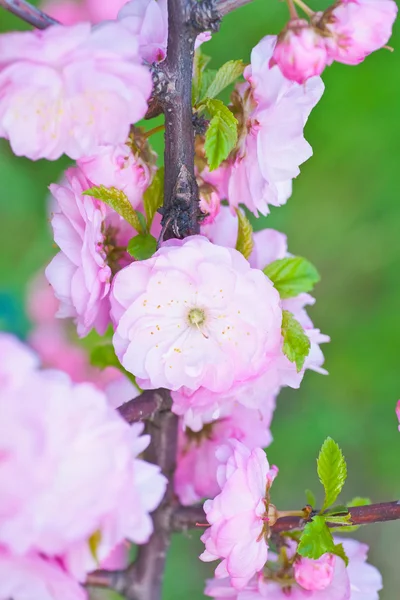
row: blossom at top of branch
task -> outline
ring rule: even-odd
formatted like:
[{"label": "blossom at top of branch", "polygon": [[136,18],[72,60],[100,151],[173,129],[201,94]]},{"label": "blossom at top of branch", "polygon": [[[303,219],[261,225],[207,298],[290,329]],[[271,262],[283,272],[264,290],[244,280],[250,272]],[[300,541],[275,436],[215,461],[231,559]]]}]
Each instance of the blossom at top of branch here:
[{"label": "blossom at top of branch", "polygon": [[70,27],[54,25],[43,31],[8,33],[0,35],[0,136],[9,140],[14,154],[35,160],[41,158],[55,160],[65,153],[75,159],[94,153],[99,145],[124,143],[128,136],[130,125],[138,121],[145,115],[152,86],[151,74],[148,68],[141,64],[138,38],[119,22],[106,22],[92,28],[89,23],[81,23]]},{"label": "blossom at top of branch", "polygon": [[123,366],[136,377],[139,386],[145,389],[163,387],[177,391],[184,386],[193,392],[202,387],[215,392],[227,391],[236,382],[244,381],[260,373],[275,354],[280,351],[282,314],[279,304],[279,296],[266,276],[260,271],[253,269],[238,251],[213,245],[203,236],[194,236],[181,240],[170,240],[149,259],[133,263],[119,272],[114,279],[111,300],[115,326],[114,347]]},{"label": "blossom at top of branch", "polygon": [[268,558],[269,516],[269,490],[278,472],[276,467],[270,468],[265,452],[260,448],[250,450],[239,441],[233,441],[219,448],[218,457],[221,463],[216,474],[221,491],[213,500],[207,500],[204,505],[207,520],[210,525],[201,538],[205,545],[205,550],[199,558],[207,562],[222,559],[215,571],[216,578],[230,577],[231,584],[236,589],[242,589],[256,573],[262,569]]},{"label": "blossom at top of branch", "polygon": [[[214,579],[207,582],[205,594],[215,599],[244,600],[326,600],[379,600],[378,592],[382,589],[382,579],[378,570],[366,562],[367,558],[368,546],[352,539],[335,539],[336,543],[342,543],[349,560],[347,569],[343,560],[337,556],[325,555],[318,560],[313,561],[299,557],[294,559],[296,545],[292,542],[285,549],[285,553],[282,557],[270,552],[268,556],[268,562],[263,572],[258,573],[242,590],[237,590],[228,579]],[[307,581],[298,575],[308,569]],[[329,569],[319,568],[323,565],[329,565]],[[305,582],[305,586],[300,585]]]},{"label": "blossom at top of branch", "polygon": [[228,185],[228,199],[231,206],[237,208],[241,203],[256,215],[260,213],[264,215],[269,214],[269,205],[278,206],[284,204],[291,195],[292,181],[299,173],[299,165],[312,156],[312,149],[303,136],[304,126],[312,109],[318,102],[323,92],[324,87],[320,78],[314,77],[302,86],[285,78],[278,67],[269,65],[276,43],[276,36],[267,36],[252,50],[251,63],[245,70],[244,75],[247,83],[237,86],[233,98],[233,110],[239,122],[239,139],[236,152],[230,160],[230,177]]}]

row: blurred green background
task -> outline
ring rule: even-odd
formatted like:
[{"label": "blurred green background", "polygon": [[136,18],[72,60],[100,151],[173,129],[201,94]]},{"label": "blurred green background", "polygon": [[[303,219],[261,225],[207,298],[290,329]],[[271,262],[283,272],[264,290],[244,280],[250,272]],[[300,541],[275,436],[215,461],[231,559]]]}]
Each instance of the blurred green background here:
[{"label": "blurred green background", "polygon": [[[280,474],[274,484],[273,500],[281,509],[298,508],[305,502],[304,489],[311,488],[321,495],[315,471],[315,459],[322,441],[329,434],[340,444],[348,460],[349,478],[343,499],[347,500],[356,495],[369,496],[375,502],[400,498],[400,437],[394,412],[396,400],[400,395],[400,203],[399,199],[400,109],[400,29],[397,25],[391,42],[396,52],[378,51],[357,68],[336,64],[323,73],[327,91],[311,115],[305,134],[314,149],[314,156],[303,166],[301,175],[295,183],[293,195],[286,206],[274,210],[268,218],[257,223],[257,227],[274,227],[288,234],[290,252],[309,258],[318,268],[323,278],[316,291],[317,303],[311,313],[317,327],[331,336],[331,344],[323,346],[329,377],[308,373],[299,391],[285,390],[281,395],[272,428],[275,440],[268,451],[269,461],[280,466]],[[67,162],[48,163],[41,161],[34,163],[12,156],[6,143],[0,143],[1,218],[0,287],[0,327],[24,334],[29,326],[23,308],[24,288],[28,279],[43,265],[54,250],[48,229],[46,200],[47,186],[58,178]],[[203,49],[213,56],[212,68],[230,59],[241,58],[248,62],[251,49],[265,34],[279,32],[287,17],[285,5],[277,0],[257,0],[224,19],[220,32]],[[175,538],[168,562],[164,600],[201,599],[205,576],[212,570],[195,559],[200,550],[197,534]],[[383,572],[385,586],[380,600],[399,599],[400,522],[367,527],[352,535],[371,544],[370,560]],[[17,19],[0,11],[0,26],[3,31],[22,27]],[[310,3],[314,9],[323,8],[327,3],[315,1]]]}]

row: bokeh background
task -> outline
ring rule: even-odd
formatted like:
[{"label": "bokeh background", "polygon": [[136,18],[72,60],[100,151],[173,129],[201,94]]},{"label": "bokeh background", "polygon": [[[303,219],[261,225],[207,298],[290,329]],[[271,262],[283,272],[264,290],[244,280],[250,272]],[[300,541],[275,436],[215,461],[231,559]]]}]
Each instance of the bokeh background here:
[{"label": "bokeh background", "polygon": [[[301,175],[295,182],[293,195],[285,207],[275,209],[267,219],[256,222],[256,228],[274,227],[288,234],[290,252],[309,258],[319,269],[323,279],[316,289],[317,305],[310,310],[316,326],[331,336],[331,344],[324,346],[329,377],[307,373],[300,390],[286,390],[281,394],[272,428],[274,440],[268,452],[269,460],[280,467],[280,474],[274,485],[273,501],[283,510],[303,506],[305,488],[312,488],[320,500],[322,495],[315,471],[315,460],[322,441],[329,434],[340,444],[348,460],[349,477],[342,500],[348,500],[356,495],[368,496],[375,502],[400,498],[400,437],[394,412],[395,403],[400,394],[400,98],[400,29],[397,25],[391,42],[396,52],[378,51],[357,68],[336,64],[324,72],[325,94],[311,115],[305,134],[314,149],[314,156],[303,166]],[[68,162],[31,162],[11,155],[7,142],[0,144],[1,229],[0,234],[0,327],[24,336],[30,327],[24,309],[24,292],[27,281],[47,261],[55,250],[49,233],[46,198],[48,184],[57,180]],[[287,17],[285,4],[277,0],[256,0],[224,20],[220,31],[203,50],[213,56],[211,67],[218,67],[228,59],[241,58],[248,63],[251,49],[265,34],[279,32]],[[197,560],[200,547],[197,533],[174,538],[168,561],[164,600],[201,599],[204,579],[212,570]],[[370,560],[383,572],[385,586],[380,600],[399,599],[400,522],[367,527],[353,535],[371,544]],[[13,16],[0,11],[0,31],[24,28]],[[315,9],[324,8],[328,3],[315,0],[309,3]]]}]

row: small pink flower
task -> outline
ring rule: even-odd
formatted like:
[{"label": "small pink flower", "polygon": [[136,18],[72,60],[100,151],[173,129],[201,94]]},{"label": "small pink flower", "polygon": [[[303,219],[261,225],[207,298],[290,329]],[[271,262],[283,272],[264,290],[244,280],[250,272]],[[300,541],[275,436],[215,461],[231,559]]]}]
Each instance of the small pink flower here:
[{"label": "small pink flower", "polygon": [[46,276],[53,288],[55,295],[60,302],[60,308],[56,316],[63,318],[70,317],[75,319],[79,336],[86,336],[93,327],[102,335],[110,322],[109,292],[113,273],[132,260],[123,249],[135,232],[132,227],[104,203],[89,196],[82,195],[83,191],[91,187],[90,183],[79,168],[71,168],[66,171],[66,182],[62,185],[51,184],[50,189],[57,203],[52,220],[54,238],[61,251],[54,258],[46,269]]},{"label": "small pink flower", "polygon": [[138,121],[145,115],[152,85],[150,71],[140,63],[138,38],[119,22],[106,22],[93,28],[87,22],[71,26],[52,26],[43,31],[7,33],[0,36],[0,136],[9,139],[13,152],[19,156],[23,155],[33,160],[41,158],[55,160],[64,153],[75,159],[94,153],[99,145],[124,143],[128,136],[130,125]]},{"label": "small pink flower", "polygon": [[56,560],[49,560],[34,553],[30,553],[23,556],[12,555],[4,548],[0,547],[0,600],[7,600],[11,598],[15,600],[57,600],[87,600],[87,595],[83,588],[73,579],[65,571]]},{"label": "small pink flower", "polygon": [[294,562],[294,576],[298,585],[307,590],[314,591],[323,590],[331,584],[333,579],[336,557],[331,554],[325,554],[315,561],[307,558],[301,557]]},{"label": "small pink flower", "polygon": [[216,420],[206,423],[200,431],[194,431],[188,427],[184,428],[182,423],[179,432],[177,466],[174,482],[175,490],[182,504],[187,505],[200,501],[203,497],[214,497],[220,490],[217,481],[217,470],[219,463],[216,454],[217,448],[232,439],[236,439],[250,449],[260,447],[264,448],[270,444],[272,437],[269,429],[275,405],[275,398],[271,397],[268,402],[265,398],[263,410],[251,410],[235,402],[228,403],[221,410],[220,417]]},{"label": "small pink flower", "polygon": [[248,83],[237,86],[234,101],[240,122],[238,147],[234,156],[230,159],[231,171],[228,189],[228,199],[231,206],[235,208],[242,204],[255,214],[269,214],[269,205],[278,206],[284,204],[291,195],[292,179],[299,174],[299,165],[308,159],[312,154],[312,149],[303,136],[304,126],[312,109],[320,99],[323,91],[322,81],[318,77],[312,78],[303,85],[288,81],[282,74],[278,66],[269,66],[276,44],[276,36],[266,36],[253,50],[251,56],[251,65],[245,69],[244,76]]},{"label": "small pink flower", "polygon": [[204,217],[202,221],[203,225],[209,224],[214,222],[219,213],[221,205],[221,201],[218,195],[214,190],[209,193],[200,193],[200,200],[199,207]]},{"label": "small pink flower", "polygon": [[159,468],[137,458],[149,444],[149,436],[142,436],[143,424],[137,424],[131,427],[109,406],[105,395],[89,384],[72,384],[66,375],[57,371],[38,371],[31,374],[17,390],[3,390],[0,396],[0,421],[2,425],[0,444],[0,485],[2,492],[0,499],[0,543],[6,546],[14,553],[21,555],[34,551],[50,557],[60,557],[70,573],[79,580],[84,580],[86,573],[97,567],[89,546],[89,539],[96,533],[99,538],[96,555],[99,561],[105,559],[114,547],[126,538],[140,544],[148,541],[153,528],[149,513],[155,509],[163,497],[166,481]]},{"label": "small pink flower", "polygon": [[277,473],[276,467],[270,468],[265,452],[259,448],[251,450],[238,441],[232,441],[230,446],[220,448],[218,454],[221,461],[217,476],[221,492],[212,500],[207,500],[203,506],[210,526],[201,538],[205,545],[205,550],[199,558],[207,562],[222,559],[215,572],[217,579],[229,576],[233,587],[241,590],[255,574],[263,568],[268,556],[267,534],[268,524],[269,489]]},{"label": "small pink flower", "polygon": [[134,0],[126,3],[118,14],[118,18],[122,25],[126,27],[139,39],[140,53],[143,59],[149,63],[158,62],[163,61],[166,55],[168,31],[168,19],[167,4],[166,0]]},{"label": "small pink flower", "polygon": [[252,269],[240,253],[235,250],[213,245],[203,236],[194,236],[181,240],[167,242],[151,259],[133,263],[118,273],[114,279],[112,293],[113,318],[116,328],[113,343],[118,356],[125,368],[136,376],[139,386],[143,388],[165,387],[176,391],[183,386],[194,392],[202,386],[214,392],[226,391],[236,382],[243,381],[261,372],[264,366],[280,348],[281,332],[281,314],[278,295],[262,272]]},{"label": "small pink flower", "polygon": [[371,53],[383,47],[390,39],[392,32],[392,27],[398,12],[396,3],[392,0],[341,0],[323,14],[321,21],[331,35],[325,38],[330,59],[340,62],[353,65],[359,64]]},{"label": "small pink flower", "polygon": [[140,205],[143,199],[143,194],[149,185],[153,174],[153,169],[137,156],[135,156],[130,147],[124,143],[117,146],[100,146],[93,155],[84,157],[77,161],[78,166],[93,186],[103,185],[107,187],[115,187],[126,194],[130,202],[135,210]]},{"label": "small pink flower", "polygon": [[312,77],[322,73],[328,61],[327,50],[324,39],[313,26],[309,24],[306,20],[300,19],[290,21],[285,29],[279,36],[269,66],[278,65],[283,75],[289,80],[302,84]]}]

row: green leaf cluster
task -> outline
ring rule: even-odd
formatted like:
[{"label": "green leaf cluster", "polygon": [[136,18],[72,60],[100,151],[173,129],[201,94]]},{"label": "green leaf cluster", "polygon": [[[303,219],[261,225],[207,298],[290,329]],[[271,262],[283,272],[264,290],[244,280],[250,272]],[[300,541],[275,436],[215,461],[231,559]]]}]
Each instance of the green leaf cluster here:
[{"label": "green leaf cluster", "polygon": [[212,116],[205,136],[205,143],[204,148],[209,167],[211,171],[219,167],[222,162],[227,158],[235,146],[237,141],[237,127],[238,123],[232,112],[219,99],[206,99],[202,105],[208,112]]},{"label": "green leaf cluster", "polygon": [[128,198],[124,192],[114,187],[107,187],[103,185],[95,186],[83,192],[83,195],[94,197],[102,201],[108,205],[130,224],[139,234],[145,233],[146,228],[143,217],[138,211],[134,210]]},{"label": "green leaf cluster", "polygon": [[298,373],[303,368],[305,360],[309,353],[310,349],[310,341],[300,323],[294,318],[293,314],[286,310],[282,310],[282,325],[283,347],[283,351],[285,355],[290,361],[295,363]]},{"label": "green leaf cluster", "polygon": [[294,297],[302,293],[312,291],[315,285],[320,279],[319,273],[311,263],[302,257],[289,257],[281,259],[275,260],[264,268],[264,273],[274,284],[282,299]]}]

